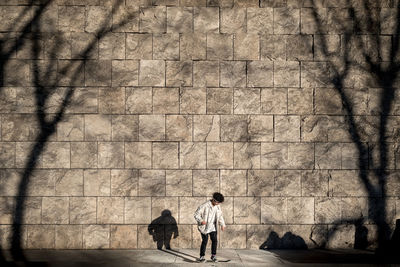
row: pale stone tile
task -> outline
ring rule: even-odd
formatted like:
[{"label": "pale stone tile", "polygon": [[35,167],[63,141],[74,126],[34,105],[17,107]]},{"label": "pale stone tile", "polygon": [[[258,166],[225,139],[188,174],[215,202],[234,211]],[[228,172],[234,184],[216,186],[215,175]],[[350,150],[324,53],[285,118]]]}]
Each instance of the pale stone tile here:
[{"label": "pale stone tile", "polygon": [[171,86],[192,86],[192,82],[193,78],[192,72],[193,66],[192,61],[167,61],[166,64],[166,86],[170,87]]},{"label": "pale stone tile", "polygon": [[216,142],[214,143],[208,143],[207,146],[207,168],[214,169],[232,169],[233,167],[233,143],[231,142]]},{"label": "pale stone tile", "polygon": [[110,247],[114,249],[136,249],[138,245],[137,242],[137,225],[112,225],[110,231]]},{"label": "pale stone tile", "polygon": [[178,155],[178,142],[164,142],[166,143],[158,142],[154,142],[152,148],[152,156],[153,168],[160,169],[175,169],[179,168]]},{"label": "pale stone tile", "polygon": [[79,169],[73,169],[69,170],[63,171],[63,175],[57,179],[56,178],[55,185],[55,195],[58,196],[83,196],[83,170]]},{"label": "pale stone tile", "polygon": [[314,166],[314,148],[313,144],[301,143],[261,143],[261,166],[266,169],[312,169]]},{"label": "pale stone tile", "polygon": [[232,114],[233,104],[233,89],[231,88],[208,88],[207,91],[207,113],[210,114]]},{"label": "pale stone tile", "polygon": [[269,61],[249,61],[247,64],[247,86],[250,87],[272,87],[273,85],[273,62]]},{"label": "pale stone tile", "polygon": [[86,225],[88,226],[83,226],[83,248],[86,249],[104,249],[109,248],[110,232],[110,226],[108,225]]},{"label": "pale stone tile", "polygon": [[176,238],[171,239],[171,247],[174,248],[192,248],[192,225],[177,225],[179,234]]},{"label": "pale stone tile", "polygon": [[273,170],[249,170],[247,175],[248,179],[248,193],[247,191],[248,196],[273,196],[274,188],[275,175]]},{"label": "pale stone tile", "polygon": [[[234,6],[241,7],[259,7],[259,0],[234,0]],[[223,1],[225,0],[221,0]]]},{"label": "pale stone tile", "polygon": [[273,139],[273,116],[265,115],[249,115],[248,129],[249,141],[272,141]]},{"label": "pale stone tile", "polygon": [[[85,60],[90,59],[91,63],[90,66],[91,66],[89,70],[91,75],[91,83],[95,83],[96,76],[95,69],[98,63],[97,61],[98,57],[98,41],[97,37],[94,33],[80,32],[70,32],[71,40],[71,59],[80,59]],[[88,47],[92,44],[93,48],[88,50]],[[107,69],[104,67],[103,71]],[[86,82],[88,78],[86,75]],[[74,76],[77,74],[73,74]]]},{"label": "pale stone tile", "polygon": [[138,141],[139,129],[139,116],[135,115],[113,115],[112,118],[112,140],[115,141]]},{"label": "pale stone tile", "polygon": [[301,182],[302,188],[302,196],[328,196],[328,185],[329,175],[330,175],[328,171],[324,171],[312,170],[310,171],[306,171],[302,172],[302,178]]},{"label": "pale stone tile", "polygon": [[221,118],[221,141],[246,141],[249,139],[248,132],[248,116],[246,115],[222,115]]},{"label": "pale stone tile", "polygon": [[219,65],[218,61],[194,61],[193,66],[193,86],[196,87],[215,87],[219,86]]},{"label": "pale stone tile", "polygon": [[[3,168],[11,168],[15,167],[16,147],[16,143],[14,142],[0,142],[0,151],[2,151],[2,153],[0,155],[0,167]],[[48,161],[45,163],[48,165]],[[46,158],[47,160],[48,160],[48,158]]]},{"label": "pale stone tile", "polygon": [[316,88],[315,91],[315,113],[318,114],[331,115],[329,114],[335,115],[339,115],[344,114],[342,100],[339,93],[335,89],[325,88]]},{"label": "pale stone tile", "polygon": [[267,8],[249,7],[251,8],[247,8],[247,33],[262,34],[272,34],[273,32],[273,8]]},{"label": "pale stone tile", "polygon": [[264,224],[287,224],[288,222],[287,198],[283,197],[262,197],[261,200],[261,223]]},{"label": "pale stone tile", "polygon": [[[112,22],[113,20],[112,31],[115,32],[138,32],[139,30],[139,5],[123,5],[123,4],[118,7],[118,9],[114,8],[112,15],[113,15]],[[111,12],[110,10],[109,15]]]},{"label": "pale stone tile", "polygon": [[166,140],[171,141],[191,141],[192,139],[192,131],[193,117],[190,115],[167,115],[166,118]]},{"label": "pale stone tile", "polygon": [[82,234],[83,236],[82,226],[78,225],[57,225],[55,228],[55,249],[82,249],[83,244],[82,243]]},{"label": "pale stone tile", "polygon": [[205,202],[206,202],[206,197],[180,197],[179,200],[179,223],[182,224],[197,224],[196,220],[194,218],[194,214],[197,208],[198,207]]},{"label": "pale stone tile", "polygon": [[301,175],[300,171],[285,170],[283,171],[275,171],[274,174],[275,183],[274,184],[274,196],[301,196]]},{"label": "pale stone tile", "polygon": [[124,198],[122,197],[98,197],[97,200],[97,223],[100,224],[120,224],[124,223]]},{"label": "pale stone tile", "polygon": [[142,141],[161,141],[165,140],[165,116],[163,115],[140,115],[139,118],[139,140]]},{"label": "pale stone tile", "polygon": [[[71,98],[71,102],[70,102],[69,106],[66,107],[66,113],[97,113],[98,111],[98,88],[93,88],[89,87],[87,88],[75,88],[74,93]],[[65,85],[70,87],[70,84]]]},{"label": "pale stone tile", "polygon": [[126,142],[125,145],[125,167],[128,168],[151,168],[151,142]]},{"label": "pale stone tile", "polygon": [[314,90],[311,88],[289,88],[288,91],[287,105],[288,107],[288,114],[296,114],[300,115],[305,114],[312,114],[313,112],[313,96]]},{"label": "pale stone tile", "polygon": [[179,145],[179,149],[180,157],[179,155],[180,163],[180,168],[185,169],[205,169],[206,167],[206,143],[204,142],[180,142]]},{"label": "pale stone tile", "polygon": [[287,58],[287,60],[294,61],[294,60],[303,61],[308,61],[313,60],[313,36],[311,35],[289,35],[286,40]]},{"label": "pale stone tile", "polygon": [[6,74],[9,74],[4,77],[3,84],[6,86],[31,86],[31,84],[30,63],[28,61],[24,60],[17,60],[11,59],[5,64],[4,69]]},{"label": "pale stone tile", "polygon": [[193,170],[193,196],[210,196],[215,192],[219,190],[219,171],[217,170]]},{"label": "pale stone tile", "polygon": [[35,141],[36,137],[39,133],[40,129],[39,123],[36,117],[32,114],[7,114],[2,116],[2,126],[1,130],[2,136],[2,141]]},{"label": "pale stone tile", "polygon": [[58,170],[35,170],[32,174],[30,184],[26,194],[29,196],[54,196],[55,194],[55,180],[62,176],[62,172]]},{"label": "pale stone tile", "polygon": [[137,196],[138,194],[138,181],[139,179],[138,174],[138,170],[132,169],[127,169],[121,170],[117,169],[119,170],[111,170],[111,196]]},{"label": "pale stone tile", "polygon": [[112,60],[112,86],[136,86],[138,85],[139,73],[139,62],[136,60]]},{"label": "pale stone tile", "polygon": [[364,197],[357,198],[351,197],[342,197],[341,200],[341,219],[342,223],[354,221],[354,217],[362,219],[366,219],[369,215],[368,204],[368,198]]},{"label": "pale stone tile", "polygon": [[0,197],[0,202],[1,206],[0,211],[0,223],[3,224],[12,224],[13,222],[13,215],[16,204],[16,200],[14,198],[10,197]]},{"label": "pale stone tile", "polygon": [[71,168],[97,168],[97,143],[95,142],[72,142],[70,143],[71,147]]},{"label": "pale stone tile", "polygon": [[70,168],[70,143],[66,142],[48,142],[45,147],[43,153],[43,168]]},{"label": "pale stone tile", "polygon": [[155,33],[165,33],[167,30],[167,12],[166,7],[159,6],[157,7],[141,7],[140,10],[140,31],[142,32]]},{"label": "pale stone tile", "polygon": [[154,34],[153,37],[153,59],[160,60],[179,60],[179,34],[177,33],[170,33],[166,34]]},{"label": "pale stone tile", "polygon": [[179,88],[154,88],[153,91],[153,113],[169,114],[170,113],[179,113]]},{"label": "pale stone tile", "polygon": [[101,168],[123,168],[124,166],[124,143],[122,142],[99,142],[98,145],[98,167]]},{"label": "pale stone tile", "polygon": [[59,6],[58,13],[59,14],[58,19],[58,28],[60,31],[67,32],[83,32],[85,29],[85,7],[83,6]]},{"label": "pale stone tile", "polygon": [[114,88],[105,88],[99,89],[99,96],[98,103],[99,101],[98,109],[100,114],[120,114],[125,112],[125,88],[123,87],[118,87]]},{"label": "pale stone tile", "polygon": [[219,8],[213,7],[195,7],[194,10],[194,32],[203,33],[217,33],[219,29]]},{"label": "pale stone tile", "polygon": [[66,115],[57,125],[57,140],[60,141],[83,141],[84,137],[84,117],[81,115]]},{"label": "pale stone tile", "polygon": [[165,61],[161,60],[140,60],[139,77],[139,86],[165,86]]},{"label": "pale stone tile", "polygon": [[102,37],[99,41],[99,59],[125,59],[125,52],[126,48],[125,35],[124,33],[108,33],[108,34]]},{"label": "pale stone tile", "polygon": [[206,34],[204,33],[195,33],[197,34],[191,33],[182,33],[184,34],[180,34],[180,59],[183,60],[197,60],[206,59]]},{"label": "pale stone tile", "polygon": [[[11,249],[13,234],[13,230],[12,225],[0,225],[0,232],[1,234],[0,239],[0,243],[3,249]],[[27,226],[22,226],[21,229],[20,240],[22,249],[27,247]]]},{"label": "pale stone tile", "polygon": [[42,224],[68,224],[69,222],[68,214],[69,206],[69,198],[67,197],[43,197],[42,200],[42,221],[41,219]]},{"label": "pale stone tile", "polygon": [[87,196],[109,196],[110,194],[110,171],[108,170],[86,169],[88,170],[84,170],[84,195]]},{"label": "pale stone tile", "polygon": [[111,60],[89,60],[85,61],[85,85],[88,86],[111,86],[111,79],[112,71]]},{"label": "pale stone tile", "polygon": [[318,197],[316,198],[315,199],[315,223],[330,224],[340,224],[341,222],[341,200],[340,198]]},{"label": "pale stone tile", "polygon": [[[149,222],[146,222],[146,225],[138,225],[138,248],[141,249],[157,249],[157,243],[152,239],[154,238],[153,236],[149,234],[148,227]],[[164,229],[161,230],[164,231]]]},{"label": "pale stone tile", "polygon": [[17,196],[18,194],[18,185],[20,181],[21,177],[20,173],[18,170],[12,169],[1,169],[0,172],[0,189],[1,187],[0,194],[2,196]]},{"label": "pale stone tile", "polygon": [[299,62],[295,61],[275,61],[274,64],[274,86],[277,87],[300,87],[300,67]]},{"label": "pale stone tile", "polygon": [[225,196],[246,196],[247,192],[247,171],[245,170],[222,170],[220,171],[220,175],[221,193]]},{"label": "pale stone tile", "polygon": [[300,31],[300,9],[296,8],[289,8],[284,7],[280,8],[275,8],[274,11],[274,33],[277,34],[298,34]]},{"label": "pale stone tile", "polygon": [[125,223],[130,224],[146,224],[150,223],[151,219],[151,198],[149,197],[128,197],[126,198],[125,199]]},{"label": "pale stone tile", "polygon": [[139,170],[139,196],[165,196],[165,185],[166,181],[165,172],[164,170]]},{"label": "pale stone tile", "polygon": [[191,7],[167,7],[167,32],[170,33],[188,33],[193,32],[193,8]]},{"label": "pale stone tile", "polygon": [[[220,86],[223,87],[245,87],[246,85],[246,62],[242,61],[222,61],[220,64]],[[226,58],[221,58],[224,59],[228,59]]]},{"label": "pale stone tile", "polygon": [[315,167],[318,169],[341,169],[341,145],[337,143],[316,143],[315,146]]},{"label": "pale stone tile", "polygon": [[299,142],[300,140],[300,116],[291,116],[287,115],[289,116],[274,116],[274,141],[279,142]]},{"label": "pale stone tile", "polygon": [[344,128],[346,123],[343,116],[306,116],[302,117],[301,124],[301,133],[302,141],[325,142],[346,142],[350,141],[350,137],[348,131]]},{"label": "pale stone tile", "polygon": [[220,11],[220,32],[223,33],[233,33],[246,32],[246,9],[244,8],[234,7],[232,8],[221,8]]},{"label": "pale stone tile", "polygon": [[236,33],[234,43],[234,59],[237,60],[258,60],[260,57],[260,46],[259,37],[257,34],[243,33]]},{"label": "pale stone tile", "polygon": [[261,210],[260,206],[261,202],[259,197],[237,197],[235,198],[234,199],[234,223],[237,224],[258,224],[260,223],[261,215]]},{"label": "pale stone tile", "polygon": [[246,247],[246,225],[230,225],[221,233],[220,244],[221,249],[222,248],[239,249],[245,249]]},{"label": "pale stone tile", "polygon": [[23,223],[26,224],[39,224],[41,223],[42,209],[42,198],[40,197],[25,197],[24,206],[25,207],[23,219]]},{"label": "pale stone tile", "polygon": [[286,45],[282,45],[287,43],[286,42],[287,35],[276,35],[268,34],[266,35],[260,35],[260,56],[261,60],[271,61],[280,60],[286,60]]},{"label": "pale stone tile", "polygon": [[27,225],[27,247],[25,248],[46,249],[54,249],[55,245],[55,226],[53,225]]},{"label": "pale stone tile", "polygon": [[166,173],[166,195],[169,196],[191,196],[192,194],[192,170],[167,170]]},{"label": "pale stone tile", "polygon": [[[364,197],[373,195],[374,196],[380,196],[380,191],[371,194],[367,192],[364,185],[360,179],[353,179],[359,176],[358,171],[354,170],[348,170],[342,171],[338,170],[334,170],[330,172],[329,189],[329,196],[337,197],[344,196],[355,196]],[[377,179],[372,177],[371,182],[373,184],[377,184]]]},{"label": "pale stone tile", "polygon": [[261,109],[261,105],[260,101],[261,97],[260,89],[256,88],[248,88],[244,89],[235,89],[234,92],[234,113],[237,114],[259,114]]},{"label": "pale stone tile", "polygon": [[210,33],[211,34],[207,34],[207,60],[232,60],[233,58],[233,36],[232,34],[228,34]]},{"label": "pale stone tile", "polygon": [[176,225],[178,220],[178,197],[153,197],[152,200],[152,222],[156,221],[161,223],[162,224],[167,224]]},{"label": "pale stone tile", "polygon": [[288,222],[290,222],[294,224],[313,224],[314,222],[314,198],[310,197],[291,197],[287,199],[288,218]]},{"label": "pale stone tile", "polygon": [[[348,233],[354,233],[356,229],[355,230],[355,225],[351,224],[345,224],[341,225],[328,225],[328,231],[327,235],[333,237],[329,239],[326,245],[326,246],[331,249],[340,248],[353,248],[354,246],[354,236],[353,236]],[[335,233],[334,235],[331,233]]]},{"label": "pale stone tile", "polygon": [[309,62],[303,61],[301,64],[301,87],[332,87],[331,83],[332,79],[332,75],[329,66],[326,62]]},{"label": "pale stone tile", "polygon": [[234,144],[234,169],[259,169],[260,167],[260,155],[261,147],[260,143],[236,142]]},{"label": "pale stone tile", "polygon": [[150,87],[137,87],[133,88],[126,88],[126,112],[129,114],[147,114],[152,113],[152,88]]},{"label": "pale stone tile", "polygon": [[135,59],[148,60],[152,59],[152,49],[153,45],[152,34],[138,34],[130,33],[126,35],[126,58],[129,59]]},{"label": "pale stone tile", "polygon": [[92,114],[94,115],[85,115],[85,140],[88,141],[110,141],[111,139],[111,116],[107,115],[98,115]]},{"label": "pale stone tile", "polygon": [[194,127],[193,125],[194,130],[193,133],[194,141],[220,141],[220,116],[216,115],[195,115],[194,118]]},{"label": "pale stone tile", "polygon": [[[104,30],[105,31],[110,31],[111,29],[111,20],[107,19],[107,18],[112,11],[111,8],[103,6],[88,6],[86,9],[85,30],[85,32],[96,32]],[[105,18],[103,19],[98,19],[100,18]]]},{"label": "pale stone tile", "polygon": [[206,112],[206,100],[207,92],[206,88],[203,87],[199,88],[195,88],[191,87],[189,88],[181,87],[180,90],[180,113],[183,114],[205,114]]},{"label": "pale stone tile", "polygon": [[97,203],[97,198],[95,197],[70,197],[69,208],[70,208],[69,213],[69,220],[70,224],[92,224],[96,223]]}]

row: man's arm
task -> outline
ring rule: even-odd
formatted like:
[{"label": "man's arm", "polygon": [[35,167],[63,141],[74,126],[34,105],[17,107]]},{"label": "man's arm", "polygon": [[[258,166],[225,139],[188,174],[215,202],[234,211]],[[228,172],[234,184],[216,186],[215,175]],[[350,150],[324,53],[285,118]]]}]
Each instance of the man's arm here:
[{"label": "man's arm", "polygon": [[195,220],[200,224],[203,221],[202,214],[204,210],[204,206],[202,205],[200,205],[195,212],[194,215]]},{"label": "man's arm", "polygon": [[222,210],[220,210],[220,214],[218,223],[221,225],[221,230],[224,231],[225,227],[226,227],[224,219],[222,214]]}]

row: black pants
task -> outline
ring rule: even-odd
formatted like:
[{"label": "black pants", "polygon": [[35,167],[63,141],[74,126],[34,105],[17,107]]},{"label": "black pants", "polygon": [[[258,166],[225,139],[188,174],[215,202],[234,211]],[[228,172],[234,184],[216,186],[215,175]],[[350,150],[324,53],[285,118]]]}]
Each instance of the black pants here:
[{"label": "black pants", "polygon": [[202,242],[200,250],[200,256],[205,256],[205,253],[208,240],[208,235],[210,236],[212,243],[211,249],[211,253],[212,255],[216,255],[217,245],[218,241],[217,240],[217,231],[213,231],[215,232],[211,232],[208,234],[203,234],[201,233],[202,238]]}]

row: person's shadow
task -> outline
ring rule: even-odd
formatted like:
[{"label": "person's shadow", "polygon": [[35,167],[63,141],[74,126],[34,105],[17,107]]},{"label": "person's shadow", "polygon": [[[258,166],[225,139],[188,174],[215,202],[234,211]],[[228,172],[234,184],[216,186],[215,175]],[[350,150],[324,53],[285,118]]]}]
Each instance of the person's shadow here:
[{"label": "person's shadow", "polygon": [[285,233],[283,237],[281,239],[279,236],[275,231],[272,231],[267,239],[259,248],[264,250],[269,249],[308,249],[308,247],[303,239],[299,236],[295,235],[290,232]]},{"label": "person's shadow", "polygon": [[171,249],[170,242],[172,238],[176,239],[179,235],[176,219],[171,215],[171,210],[163,210],[160,217],[155,219],[149,224],[148,229],[149,234],[153,236],[153,241],[157,243],[157,249],[161,250],[164,245],[166,249]]}]

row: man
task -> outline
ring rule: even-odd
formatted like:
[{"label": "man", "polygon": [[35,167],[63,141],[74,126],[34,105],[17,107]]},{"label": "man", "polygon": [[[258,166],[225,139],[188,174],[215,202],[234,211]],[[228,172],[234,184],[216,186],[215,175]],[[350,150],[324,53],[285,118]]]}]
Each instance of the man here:
[{"label": "man", "polygon": [[198,224],[198,230],[201,232],[202,242],[200,250],[200,256],[199,261],[204,263],[205,259],[205,252],[208,240],[208,234],[210,237],[212,242],[211,251],[211,261],[217,262],[216,254],[217,246],[217,230],[219,223],[223,232],[225,229],[225,223],[222,215],[222,211],[219,205],[220,203],[224,202],[224,197],[221,193],[215,192],[212,199],[204,203],[198,207],[194,215],[194,217]]}]

